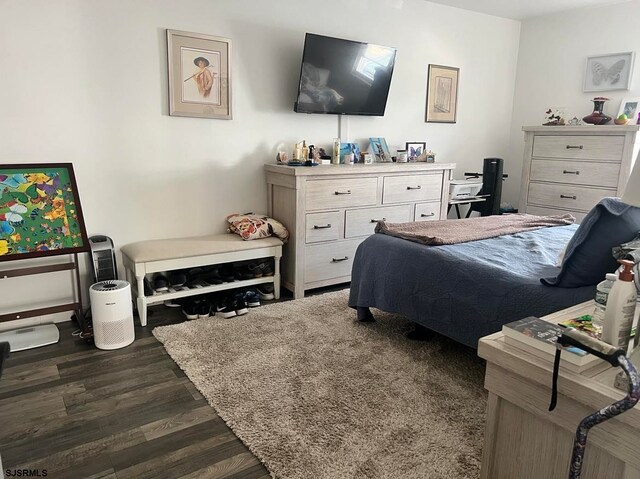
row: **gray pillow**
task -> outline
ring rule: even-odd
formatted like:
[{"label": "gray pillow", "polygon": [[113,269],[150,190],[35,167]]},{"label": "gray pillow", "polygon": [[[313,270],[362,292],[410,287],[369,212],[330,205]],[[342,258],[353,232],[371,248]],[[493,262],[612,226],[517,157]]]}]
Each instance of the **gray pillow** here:
[{"label": "gray pillow", "polygon": [[603,198],[586,216],[567,246],[566,253],[560,271],[555,278],[542,278],[541,282],[546,285],[570,288],[595,285],[604,279],[606,273],[614,272],[618,265],[612,254],[613,248],[631,240],[640,230],[640,208],[625,204],[618,198]]}]

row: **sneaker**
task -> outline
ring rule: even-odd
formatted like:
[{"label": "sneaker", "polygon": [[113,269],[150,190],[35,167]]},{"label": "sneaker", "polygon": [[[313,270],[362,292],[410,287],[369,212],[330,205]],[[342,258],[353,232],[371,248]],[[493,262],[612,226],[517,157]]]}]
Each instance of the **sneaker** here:
[{"label": "sneaker", "polygon": [[265,276],[272,276],[274,275],[274,271],[270,261],[266,261],[259,263],[259,266],[262,271],[264,277]]},{"label": "sneaker", "polygon": [[255,278],[254,273],[251,269],[250,271],[249,265],[243,264],[245,265],[238,265],[234,267],[235,271],[235,278],[238,280],[249,280]]},{"label": "sneaker", "polygon": [[184,285],[187,281],[187,276],[183,272],[179,271],[173,271],[168,274],[168,280],[171,287],[180,287]]},{"label": "sneaker", "polygon": [[197,316],[199,319],[208,318],[211,314],[211,307],[210,303],[206,300],[203,300],[198,303],[197,302],[196,308]]},{"label": "sneaker", "polygon": [[164,301],[164,305],[167,307],[174,308],[180,307],[183,305],[176,299],[172,299],[174,300],[170,300]]},{"label": "sneaker", "polygon": [[219,269],[215,268],[205,273],[200,278],[210,285],[218,285],[223,283],[224,281],[220,274]]},{"label": "sneaker", "polygon": [[247,305],[247,306],[252,308],[261,306],[259,293],[254,289],[250,289],[246,291],[245,292],[243,298]]},{"label": "sneaker", "polygon": [[235,303],[231,297],[219,301],[216,305],[215,310],[216,308],[216,313],[226,319],[233,317],[237,315],[235,307]]},{"label": "sneaker", "polygon": [[188,301],[182,306],[182,311],[186,318],[190,320],[197,319],[198,319],[198,315],[197,304],[195,301]]},{"label": "sneaker", "polygon": [[169,282],[167,278],[167,277],[162,274],[158,274],[154,277],[153,284],[153,288],[155,292],[165,292],[169,290]]},{"label": "sneaker", "polygon": [[219,275],[224,282],[232,282],[236,280],[235,274],[235,270],[231,264],[226,264],[217,270],[219,274]]},{"label": "sneaker", "polygon": [[259,299],[264,301],[271,300],[275,299],[274,290],[274,288],[272,284],[262,284],[257,287],[256,290],[259,296]]},{"label": "sneaker", "polygon": [[247,304],[242,296],[238,297],[240,298],[237,297],[233,299],[233,304],[237,316],[241,316],[247,314],[249,311],[247,307]]},{"label": "sneaker", "polygon": [[259,264],[257,263],[251,263],[247,265],[247,266],[250,272],[252,273],[254,278],[259,278],[263,276],[263,271]]}]

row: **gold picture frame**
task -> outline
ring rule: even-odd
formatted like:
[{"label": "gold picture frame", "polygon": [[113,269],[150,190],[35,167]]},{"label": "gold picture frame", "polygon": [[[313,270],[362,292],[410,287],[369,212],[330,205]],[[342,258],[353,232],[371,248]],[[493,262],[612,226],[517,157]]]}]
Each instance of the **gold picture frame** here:
[{"label": "gold picture frame", "polygon": [[425,121],[439,123],[456,123],[457,113],[457,104],[459,73],[460,68],[429,64],[428,69],[426,115]]},{"label": "gold picture frame", "polygon": [[176,116],[221,119],[232,119],[231,80],[231,39],[214,36],[167,29],[167,44],[169,88],[169,115]]}]

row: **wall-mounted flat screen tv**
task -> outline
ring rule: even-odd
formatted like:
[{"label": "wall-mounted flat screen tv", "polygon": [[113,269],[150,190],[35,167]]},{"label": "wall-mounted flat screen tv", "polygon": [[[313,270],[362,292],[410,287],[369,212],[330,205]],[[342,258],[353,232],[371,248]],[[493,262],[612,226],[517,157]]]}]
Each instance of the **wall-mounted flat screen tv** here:
[{"label": "wall-mounted flat screen tv", "polygon": [[294,106],[294,111],[303,113],[384,116],[396,55],[396,49],[388,47],[307,33],[305,40],[297,100]]}]

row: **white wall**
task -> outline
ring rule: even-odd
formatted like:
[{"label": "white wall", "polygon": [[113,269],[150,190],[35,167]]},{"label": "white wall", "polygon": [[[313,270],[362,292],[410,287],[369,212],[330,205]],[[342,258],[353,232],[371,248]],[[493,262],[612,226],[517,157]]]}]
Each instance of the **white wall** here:
[{"label": "white wall", "polygon": [[[631,51],[636,51],[636,55],[640,55],[640,37],[634,27],[640,23],[640,0],[635,0],[631,2],[578,10],[522,21],[511,139],[511,160],[518,163],[516,172],[522,169],[523,141],[522,125],[541,125],[545,109],[552,106],[564,106],[568,118],[575,116],[582,118],[593,111],[593,104],[590,100],[597,96],[604,96],[611,99],[605,106],[605,112],[615,118],[623,97],[640,97],[640,59],[637,58],[630,91],[582,92],[586,56]],[[519,197],[520,177],[507,181],[504,194],[515,200]]]},{"label": "white wall", "polygon": [[[0,162],[74,162],[88,234],[108,234],[119,245],[138,240],[222,232],[227,213],[266,210],[266,190],[262,165],[274,159],[277,146],[306,138],[308,143],[328,146],[337,134],[337,117],[293,113],[305,31],[398,47],[398,54],[386,114],[383,118],[349,118],[350,137],[365,146],[369,136],[385,136],[393,150],[408,141],[426,141],[441,162],[458,162],[457,174],[481,168],[483,157],[495,156],[507,158],[520,24],[513,21],[438,5],[421,0],[143,0],[0,0]],[[233,121],[168,117],[166,66],[166,28],[223,36],[233,39]],[[453,65],[461,68],[457,125],[424,123],[427,64]],[[19,287],[0,285],[0,303],[5,305],[29,300]],[[507,163],[507,172],[515,173],[511,162]]]}]

